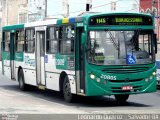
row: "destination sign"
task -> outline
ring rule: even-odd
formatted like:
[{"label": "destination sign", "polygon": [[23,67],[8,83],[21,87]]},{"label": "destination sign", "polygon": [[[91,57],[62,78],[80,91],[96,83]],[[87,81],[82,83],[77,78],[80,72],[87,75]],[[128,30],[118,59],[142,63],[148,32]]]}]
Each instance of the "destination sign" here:
[{"label": "destination sign", "polygon": [[115,22],[118,23],[142,23],[143,21],[141,17],[137,17],[135,18],[115,18]]},{"label": "destination sign", "polygon": [[152,25],[153,23],[152,18],[148,16],[141,16],[127,15],[123,16],[125,15],[111,15],[109,16],[97,16],[91,17],[89,21],[89,25]]}]

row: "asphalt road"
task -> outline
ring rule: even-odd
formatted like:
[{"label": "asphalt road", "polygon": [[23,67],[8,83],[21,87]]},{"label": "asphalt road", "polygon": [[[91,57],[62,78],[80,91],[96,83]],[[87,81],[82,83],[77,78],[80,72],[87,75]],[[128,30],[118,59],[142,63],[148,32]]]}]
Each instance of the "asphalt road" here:
[{"label": "asphalt road", "polygon": [[[20,90],[16,81],[12,81],[1,74],[1,60],[0,62],[0,119],[7,120],[9,118],[16,120],[45,120],[43,119],[50,120],[82,120],[84,116],[83,115],[89,114],[94,115],[96,114],[100,115],[111,115],[115,114],[119,115],[124,114],[128,115],[133,114],[144,114],[158,115],[155,120],[160,120],[160,90],[158,90],[154,93],[135,95],[130,96],[127,103],[122,105],[117,103],[114,98],[113,96],[109,97],[108,96],[100,97],[77,97],[76,102],[74,103],[66,103],[63,99],[62,95],[58,92],[47,90],[44,91],[35,89],[36,90],[25,91],[25,92]],[[133,119],[137,118],[140,120],[137,116],[127,116]],[[120,120],[128,120],[128,118],[124,119],[124,118]],[[105,117],[105,120],[109,120],[106,117],[106,116]],[[150,120],[150,117],[147,119]]]},{"label": "asphalt road", "polygon": [[122,105],[118,104],[112,96],[110,97],[107,96],[103,97],[78,97],[75,103],[66,103],[63,99],[62,95],[58,92],[47,90],[46,91],[38,90],[27,91],[23,92],[24,91],[19,90],[18,84],[16,81],[12,81],[5,77],[0,74],[0,114],[8,113],[29,114],[84,114],[88,113],[93,114],[110,114],[114,113],[118,114],[131,113],[160,113],[160,90],[159,90],[155,93],[144,94],[138,95],[131,95],[127,103]]}]

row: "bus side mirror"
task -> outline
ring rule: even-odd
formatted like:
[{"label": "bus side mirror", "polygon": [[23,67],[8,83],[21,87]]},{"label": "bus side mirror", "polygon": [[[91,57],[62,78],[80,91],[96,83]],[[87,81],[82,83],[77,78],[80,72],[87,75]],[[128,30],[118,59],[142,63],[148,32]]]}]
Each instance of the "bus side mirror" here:
[{"label": "bus side mirror", "polygon": [[82,33],[81,43],[84,45],[87,38],[85,33]]},{"label": "bus side mirror", "polygon": [[155,53],[157,53],[157,36],[158,35],[154,34],[153,39],[154,41]]}]

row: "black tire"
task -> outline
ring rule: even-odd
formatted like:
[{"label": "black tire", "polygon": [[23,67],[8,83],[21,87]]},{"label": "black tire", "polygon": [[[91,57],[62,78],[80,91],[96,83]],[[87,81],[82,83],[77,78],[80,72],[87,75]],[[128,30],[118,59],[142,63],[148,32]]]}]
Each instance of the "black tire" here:
[{"label": "black tire", "polygon": [[128,94],[124,94],[120,95],[115,95],[115,99],[120,103],[124,103],[128,100],[129,96]]},{"label": "black tire", "polygon": [[74,96],[71,92],[71,89],[69,81],[67,74],[64,79],[63,86],[63,96],[65,101],[70,103],[73,102],[74,98]]},{"label": "black tire", "polygon": [[23,91],[27,90],[27,85],[25,84],[23,71],[24,70],[20,69],[18,75],[19,88]]}]

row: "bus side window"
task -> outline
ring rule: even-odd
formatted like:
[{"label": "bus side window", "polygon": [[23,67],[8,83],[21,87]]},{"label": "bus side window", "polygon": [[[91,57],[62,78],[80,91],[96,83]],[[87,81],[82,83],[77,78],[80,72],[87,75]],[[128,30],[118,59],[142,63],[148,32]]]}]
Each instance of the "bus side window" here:
[{"label": "bus side window", "polygon": [[24,30],[19,30],[21,31],[16,31],[16,52],[23,52],[24,51],[24,47],[25,39]]},{"label": "bus side window", "polygon": [[47,33],[46,48],[46,53],[51,54],[57,53],[58,51],[58,36],[57,31],[58,33],[58,28],[54,26],[52,26],[50,27],[47,28]]},{"label": "bus side window", "polygon": [[74,27],[70,25],[66,26],[61,26],[59,30],[59,37],[60,51],[61,54],[73,54],[74,52],[74,42],[75,36],[74,38],[75,35],[74,34],[75,30],[74,32]]},{"label": "bus side window", "polygon": [[25,44],[25,52],[29,53],[33,53],[35,50],[35,33],[34,29],[27,29],[25,32],[26,36],[25,34],[25,41],[26,39]]}]

